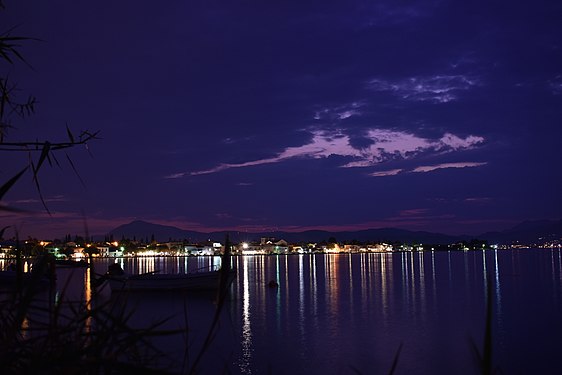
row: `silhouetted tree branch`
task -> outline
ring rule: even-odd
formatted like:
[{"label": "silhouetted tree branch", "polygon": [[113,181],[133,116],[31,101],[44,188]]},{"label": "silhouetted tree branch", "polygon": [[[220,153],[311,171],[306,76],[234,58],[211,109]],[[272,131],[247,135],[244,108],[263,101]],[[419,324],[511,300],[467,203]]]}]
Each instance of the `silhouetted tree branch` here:
[{"label": "silhouetted tree branch", "polygon": [[[46,162],[50,165],[61,166],[56,157],[56,152],[82,145],[87,148],[89,142],[98,138],[98,131],[94,132],[87,130],[82,131],[76,136],[67,125],[66,129],[68,140],[55,142],[51,140],[34,140],[14,142],[6,142],[8,132],[14,128],[12,121],[14,117],[23,119],[35,113],[35,107],[38,102],[36,98],[30,95],[23,101],[17,100],[16,95],[18,87],[6,74],[0,78],[0,151],[7,152],[24,152],[28,154],[27,165],[15,175],[7,180],[0,188],[0,211],[20,211],[1,203],[4,196],[26,172],[31,171],[37,191],[45,209],[49,212],[41,191],[38,176],[38,172]],[[0,34],[0,60],[9,65],[13,65],[18,61],[30,66],[19,50],[24,42],[31,41],[39,39],[20,36],[12,36],[13,28]],[[66,158],[72,169],[82,181],[70,156],[65,152]],[[4,1],[0,0],[0,11],[5,9]]]}]

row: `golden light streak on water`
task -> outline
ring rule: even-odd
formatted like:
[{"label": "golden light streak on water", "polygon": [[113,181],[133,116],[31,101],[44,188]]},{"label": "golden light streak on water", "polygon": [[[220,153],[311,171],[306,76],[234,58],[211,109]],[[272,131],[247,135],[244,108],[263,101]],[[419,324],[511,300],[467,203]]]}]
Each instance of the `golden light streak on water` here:
[{"label": "golden light streak on water", "polygon": [[30,338],[30,330],[29,332],[30,326],[30,322],[26,315],[23,320],[22,322],[21,329],[21,338],[24,340]]},{"label": "golden light streak on water", "polygon": [[92,318],[90,313],[92,309],[92,303],[93,303],[92,299],[91,278],[91,269],[92,268],[88,267],[85,273],[84,282],[84,290],[85,304],[85,308],[88,313],[87,317],[85,321],[85,332],[90,334],[92,326]]}]

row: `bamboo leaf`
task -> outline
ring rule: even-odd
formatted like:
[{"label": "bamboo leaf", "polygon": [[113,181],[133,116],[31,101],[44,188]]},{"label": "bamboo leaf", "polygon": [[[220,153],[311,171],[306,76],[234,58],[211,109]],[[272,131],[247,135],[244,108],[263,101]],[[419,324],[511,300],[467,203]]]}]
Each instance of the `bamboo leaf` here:
[{"label": "bamboo leaf", "polygon": [[56,165],[60,168],[61,168],[61,166],[55,154],[53,152],[50,156]]},{"label": "bamboo leaf", "polygon": [[68,123],[66,126],[67,133],[69,137],[71,143],[75,143],[75,140],[73,135],[68,126]]},{"label": "bamboo leaf", "polygon": [[[50,211],[47,206],[43,196],[39,182],[39,179],[35,178],[32,180],[34,180],[39,196],[40,199],[43,206],[49,215],[51,215]],[[38,169],[39,168],[35,169],[38,170]]]},{"label": "bamboo leaf", "polygon": [[65,153],[67,159],[73,170],[77,176],[84,187],[86,187],[86,186],[83,180],[77,170],[74,164],[71,159],[68,155],[69,154]]},{"label": "bamboo leaf", "polygon": [[0,204],[0,211],[16,213],[30,212],[29,211],[13,207]]},{"label": "bamboo leaf", "polygon": [[4,195],[8,192],[21,176],[25,173],[28,168],[27,165],[26,167],[0,187],[0,200],[2,199]]},{"label": "bamboo leaf", "polygon": [[44,144],[38,163],[36,168],[34,168],[34,179],[38,178],[37,177],[38,172],[43,163],[49,154],[51,147],[51,145],[47,140]]}]

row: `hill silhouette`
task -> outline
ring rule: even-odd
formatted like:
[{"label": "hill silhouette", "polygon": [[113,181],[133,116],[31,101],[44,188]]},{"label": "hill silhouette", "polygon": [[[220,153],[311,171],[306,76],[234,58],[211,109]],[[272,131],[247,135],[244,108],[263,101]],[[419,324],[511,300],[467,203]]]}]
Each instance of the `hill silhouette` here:
[{"label": "hill silhouette", "polygon": [[492,243],[509,243],[516,242],[531,243],[548,239],[560,239],[562,235],[562,220],[548,220],[526,221],[504,231],[496,232],[489,232],[476,236],[463,235],[457,236],[421,231],[411,231],[402,229],[390,228],[371,229],[356,231],[344,231],[338,232],[318,230],[311,230],[300,232],[285,232],[281,231],[269,232],[258,232],[254,233],[234,231],[220,231],[207,233],[182,229],[172,226],[161,225],[140,220],[136,220],[130,223],[122,225],[114,229],[109,233],[116,238],[136,238],[140,240],[149,239],[153,236],[157,241],[180,240],[187,240],[191,242],[216,241],[222,241],[228,232],[232,241],[257,241],[263,237],[272,237],[294,243],[303,242],[315,242],[326,241],[332,237],[341,242],[355,240],[360,241],[440,244],[447,244],[474,238],[486,240]]}]

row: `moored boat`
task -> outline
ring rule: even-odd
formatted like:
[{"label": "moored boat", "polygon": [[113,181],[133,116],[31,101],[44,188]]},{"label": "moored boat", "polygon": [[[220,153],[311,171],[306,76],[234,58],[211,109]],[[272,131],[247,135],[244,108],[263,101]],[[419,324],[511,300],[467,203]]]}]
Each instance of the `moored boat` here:
[{"label": "moored boat", "polygon": [[[222,271],[220,270],[194,272],[183,274],[161,274],[156,271],[138,275],[126,275],[118,265],[112,265],[104,277],[108,282],[112,292],[135,291],[172,291],[176,290],[191,291],[207,291],[218,290]],[[227,278],[225,286],[229,286],[232,282],[236,274],[235,270],[231,269],[225,276]]]},{"label": "moored boat", "polygon": [[55,265],[59,267],[88,267],[88,262],[84,260],[61,259],[60,259],[56,259],[58,260],[55,260]]}]

